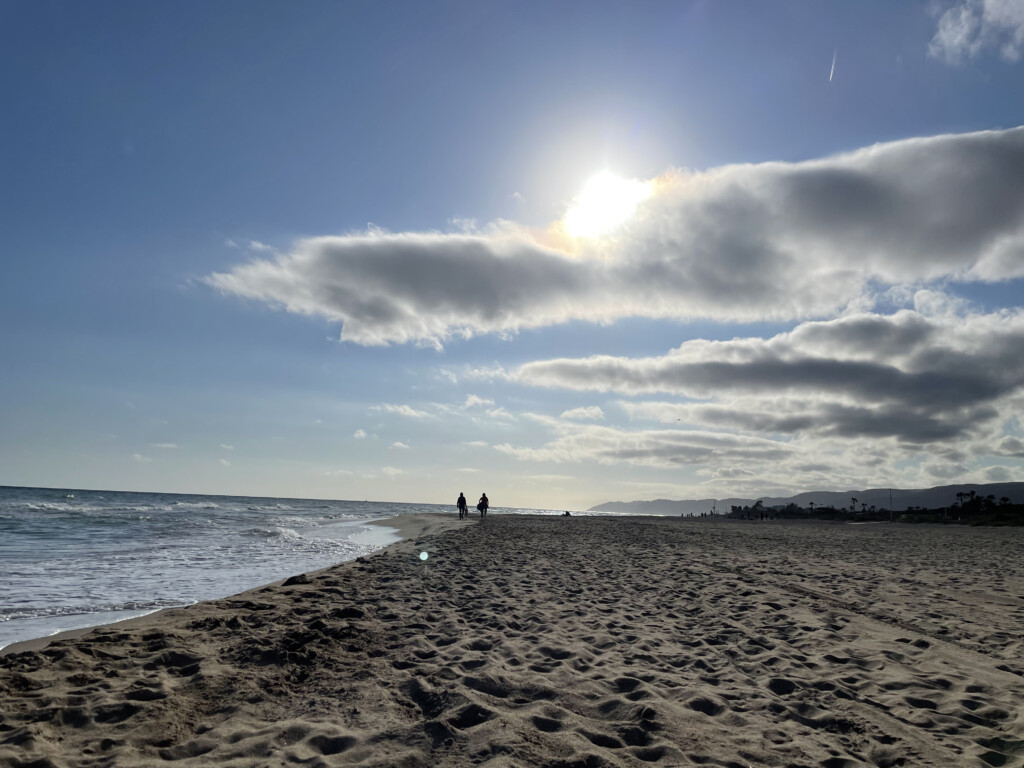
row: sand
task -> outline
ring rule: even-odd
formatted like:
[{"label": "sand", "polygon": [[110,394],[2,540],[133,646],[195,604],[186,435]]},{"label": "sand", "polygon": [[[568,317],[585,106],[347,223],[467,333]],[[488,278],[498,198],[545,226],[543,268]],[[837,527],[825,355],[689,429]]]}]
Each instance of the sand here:
[{"label": "sand", "polygon": [[375,555],[218,601],[167,611],[0,658],[0,766],[458,766],[584,768],[607,766],[684,766],[810,768],[869,766],[1024,766],[1024,531],[926,526],[717,522],[672,518],[492,517],[461,522],[452,517],[409,523],[408,539]]}]

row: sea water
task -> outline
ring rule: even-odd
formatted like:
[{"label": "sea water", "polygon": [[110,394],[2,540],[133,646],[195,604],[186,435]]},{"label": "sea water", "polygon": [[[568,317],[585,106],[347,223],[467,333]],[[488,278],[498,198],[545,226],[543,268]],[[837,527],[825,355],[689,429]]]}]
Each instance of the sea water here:
[{"label": "sea water", "polygon": [[444,513],[455,516],[454,506],[366,502],[0,487],[0,648],[14,642],[130,618],[159,609],[227,596],[270,582],[365,555],[399,540],[396,530],[366,523],[405,514]]}]

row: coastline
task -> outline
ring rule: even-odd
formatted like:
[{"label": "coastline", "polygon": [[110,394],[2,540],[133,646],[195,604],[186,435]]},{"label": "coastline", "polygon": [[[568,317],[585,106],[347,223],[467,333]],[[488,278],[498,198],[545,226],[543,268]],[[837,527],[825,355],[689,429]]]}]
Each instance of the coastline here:
[{"label": "coastline", "polygon": [[[10,654],[39,650],[53,643],[82,637],[95,630],[110,627],[118,627],[129,629],[146,619],[189,606],[175,606],[168,608],[153,609],[141,615],[114,621],[103,621],[90,626],[63,630],[48,635],[16,641],[0,648],[0,657]],[[402,515],[376,520],[368,520],[365,524],[392,529],[402,539],[375,551],[367,556],[372,556],[383,550],[401,543],[404,539],[417,537],[425,533],[445,529],[442,520],[433,520],[435,514],[425,513],[424,514]],[[256,589],[280,584],[287,579],[279,579],[250,589]]]},{"label": "coastline", "polygon": [[577,768],[620,766],[932,766],[1018,765],[1024,736],[1024,567],[1019,556],[1024,534],[989,529],[814,525],[699,525],[680,518],[505,516],[461,522],[452,515],[447,525],[407,528],[408,538],[370,556],[206,603],[170,610],[0,660],[0,766],[114,764],[137,767],[167,761],[227,768],[258,765],[459,766]]}]

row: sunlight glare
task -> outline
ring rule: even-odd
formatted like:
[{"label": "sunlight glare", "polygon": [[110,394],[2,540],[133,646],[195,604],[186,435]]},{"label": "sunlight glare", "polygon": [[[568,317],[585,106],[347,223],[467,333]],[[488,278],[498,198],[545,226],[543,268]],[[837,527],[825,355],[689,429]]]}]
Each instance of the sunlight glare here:
[{"label": "sunlight glare", "polygon": [[605,234],[626,222],[634,213],[638,205],[651,194],[652,183],[619,177],[605,170],[589,180],[566,214],[564,220],[565,232],[574,237],[595,237]]}]

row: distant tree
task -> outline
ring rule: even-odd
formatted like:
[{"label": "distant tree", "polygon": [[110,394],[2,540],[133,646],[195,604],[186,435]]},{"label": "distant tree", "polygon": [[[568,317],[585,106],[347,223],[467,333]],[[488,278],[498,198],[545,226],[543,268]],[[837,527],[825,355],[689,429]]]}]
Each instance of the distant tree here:
[{"label": "distant tree", "polygon": [[964,510],[976,515],[980,510],[981,504],[981,498],[977,494],[975,490],[971,490],[964,495],[965,498],[963,504]]},{"label": "distant tree", "polygon": [[856,497],[851,497],[851,502],[850,511],[852,512],[856,512],[856,508],[858,501]]},{"label": "distant tree", "polygon": [[1001,506],[1007,506],[1009,505],[1011,501],[1009,497],[1005,496],[1002,496],[999,501]]}]

